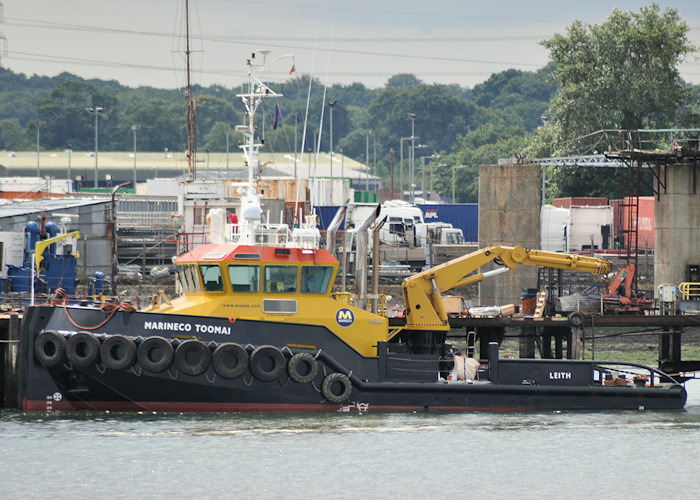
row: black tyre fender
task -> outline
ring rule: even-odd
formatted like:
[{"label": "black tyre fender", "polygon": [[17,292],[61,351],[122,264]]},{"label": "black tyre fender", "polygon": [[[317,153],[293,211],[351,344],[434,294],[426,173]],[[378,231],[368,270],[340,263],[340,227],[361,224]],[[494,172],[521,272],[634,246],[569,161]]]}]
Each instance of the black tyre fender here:
[{"label": "black tyre fender", "polygon": [[136,362],[137,346],[132,338],[122,335],[111,335],[104,340],[101,347],[100,353],[103,364],[108,368],[114,370],[120,370],[129,368]]},{"label": "black tyre fender", "polygon": [[327,401],[334,403],[341,403],[348,400],[352,391],[352,384],[348,376],[341,373],[332,373],[324,378],[321,388],[322,394]]},{"label": "black tyre fender", "polygon": [[101,344],[99,339],[91,333],[87,332],[79,332],[69,337],[66,346],[66,355],[68,359],[74,367],[83,368],[91,365],[98,361],[100,353]]},{"label": "black tyre fender", "polygon": [[[234,379],[239,377],[244,374],[249,364],[249,357],[245,348],[237,343],[222,343],[214,351],[212,359],[213,368],[218,375],[226,379]],[[231,367],[226,364],[227,358],[235,358],[235,365]]]},{"label": "black tyre fender", "polygon": [[39,362],[46,367],[51,367],[56,366],[64,360],[66,348],[66,342],[64,337],[52,330],[46,330],[39,335],[35,341],[34,348],[35,355]]},{"label": "black tyre fender", "polygon": [[[158,373],[163,371],[170,367],[172,363],[174,355],[174,349],[171,343],[163,337],[156,336],[145,339],[140,345],[138,349],[138,361],[143,368],[151,372]],[[153,355],[160,351],[160,359]]]},{"label": "black tyre fender", "polygon": [[292,355],[287,365],[287,371],[290,378],[298,383],[308,383],[315,379],[318,369],[318,361],[309,353],[303,352]]},{"label": "black tyre fender", "polygon": [[[187,340],[179,345],[176,350],[174,355],[175,363],[179,371],[187,375],[194,376],[201,374],[209,367],[211,360],[211,351],[208,345],[197,340]],[[193,357],[196,358],[194,363],[191,362]]]},{"label": "black tyre fender", "polygon": [[569,317],[569,322],[571,326],[578,327],[582,326],[584,321],[584,316],[582,313],[578,312],[573,312]]},{"label": "black tyre fender", "polygon": [[268,382],[276,380],[280,377],[284,370],[286,365],[286,360],[284,355],[280,349],[276,347],[268,345],[256,347],[250,355],[249,368],[252,375],[257,379],[264,382]]}]

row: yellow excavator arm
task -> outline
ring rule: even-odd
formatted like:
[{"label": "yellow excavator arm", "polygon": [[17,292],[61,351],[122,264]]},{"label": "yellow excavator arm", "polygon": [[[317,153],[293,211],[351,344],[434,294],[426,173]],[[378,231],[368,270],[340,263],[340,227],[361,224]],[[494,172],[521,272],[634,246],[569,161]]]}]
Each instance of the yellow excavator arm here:
[{"label": "yellow excavator arm", "polygon": [[[478,250],[405,279],[402,285],[407,316],[406,329],[425,330],[449,330],[448,320],[441,294],[449,290],[483,280],[485,278],[506,272],[521,265],[538,266],[599,274],[608,274],[611,270],[611,262],[603,259],[578,255],[526,249],[521,247],[494,246]],[[486,272],[477,272],[479,268],[490,262],[494,262],[502,267]]]}]

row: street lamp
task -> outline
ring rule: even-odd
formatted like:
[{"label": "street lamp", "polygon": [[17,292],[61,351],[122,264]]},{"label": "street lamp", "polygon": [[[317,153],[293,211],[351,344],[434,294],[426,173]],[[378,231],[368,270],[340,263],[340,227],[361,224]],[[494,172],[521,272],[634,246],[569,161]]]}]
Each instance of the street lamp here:
[{"label": "street lamp", "polygon": [[429,191],[430,197],[430,201],[432,201],[433,187],[433,177],[434,171],[433,167],[435,166],[439,169],[447,166],[446,164],[442,163],[435,165],[431,163],[430,168],[430,187]]},{"label": "street lamp", "polygon": [[[421,157],[421,166],[422,174],[421,189],[424,200],[426,199],[425,192],[425,160],[431,160],[440,158],[440,156],[433,154],[433,155]],[[430,189],[432,190],[432,176],[431,179],[431,185]],[[432,167],[431,169],[431,175],[432,173]]]},{"label": "street lamp", "polygon": [[377,134],[373,135],[373,157],[374,173],[375,177],[378,177],[377,165],[376,158],[376,135]]},{"label": "street lamp", "polygon": [[330,202],[332,207],[333,203],[333,108],[337,101],[338,100],[330,100],[328,103],[330,110],[330,166],[331,188],[331,198]]},{"label": "street lamp", "polygon": [[366,152],[365,161],[367,170],[366,173],[366,190],[369,191],[369,173],[370,169],[369,162],[369,138],[372,134],[372,130],[370,128],[367,132],[366,141]]},{"label": "street lamp", "polygon": [[413,140],[420,139],[419,137],[415,137],[404,137],[400,138],[400,150],[401,148],[400,157],[400,183],[401,199],[404,200],[404,185],[403,170],[404,170],[403,163],[404,165],[403,156],[403,150],[404,152],[403,144],[405,140]]},{"label": "street lamp", "polygon": [[414,204],[415,200],[415,185],[414,181],[415,175],[414,169],[415,163],[414,158],[415,160],[415,149],[425,149],[428,147],[424,144],[418,144],[420,145],[411,146],[411,170],[410,174],[411,187],[410,185],[411,191],[411,204]]},{"label": "street lamp", "polygon": [[410,178],[411,198],[410,200],[412,205],[414,202],[414,160],[415,138],[415,125],[416,113],[408,113],[407,116],[412,122],[411,135],[411,165]]},{"label": "street lamp", "polygon": [[137,175],[136,144],[137,132],[140,128],[140,125],[134,124],[131,128],[133,132],[133,155],[134,159],[133,174],[133,183],[134,189],[136,189],[137,181]]},{"label": "street lamp", "polygon": [[100,107],[96,107],[94,108],[90,107],[85,109],[90,113],[95,115],[95,153],[94,151],[95,159],[95,167],[94,188],[98,188],[98,121],[99,113],[104,111],[104,108]]},{"label": "street lamp", "polygon": [[39,121],[36,123],[37,135],[37,175],[40,179],[41,177],[40,166],[40,127],[47,123],[44,121]]}]

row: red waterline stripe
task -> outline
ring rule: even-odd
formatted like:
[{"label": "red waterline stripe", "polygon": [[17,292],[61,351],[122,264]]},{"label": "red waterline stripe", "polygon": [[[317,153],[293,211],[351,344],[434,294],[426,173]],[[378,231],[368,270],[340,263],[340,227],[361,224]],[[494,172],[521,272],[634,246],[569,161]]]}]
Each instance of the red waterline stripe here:
[{"label": "red waterline stripe", "polygon": [[[355,412],[360,411],[355,404],[340,405],[318,404],[286,404],[264,403],[232,403],[150,402],[96,401],[75,401],[25,400],[23,404],[23,410],[28,412],[67,411],[71,410],[165,412],[336,412]],[[529,408],[433,406],[427,407],[421,406],[369,405],[365,411],[396,412],[412,412],[435,411],[455,412],[474,411],[525,411]]]}]

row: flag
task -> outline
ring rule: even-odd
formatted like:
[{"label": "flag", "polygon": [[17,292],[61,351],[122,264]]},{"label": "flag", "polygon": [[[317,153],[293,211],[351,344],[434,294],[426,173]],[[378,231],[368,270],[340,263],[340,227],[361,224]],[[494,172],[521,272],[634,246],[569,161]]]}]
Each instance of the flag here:
[{"label": "flag", "polygon": [[293,65],[289,72],[290,75],[295,72],[295,64],[293,64]]},{"label": "flag", "polygon": [[281,120],[282,116],[281,117],[281,112],[278,105],[276,103],[275,114],[272,126],[273,130],[276,130]]}]

